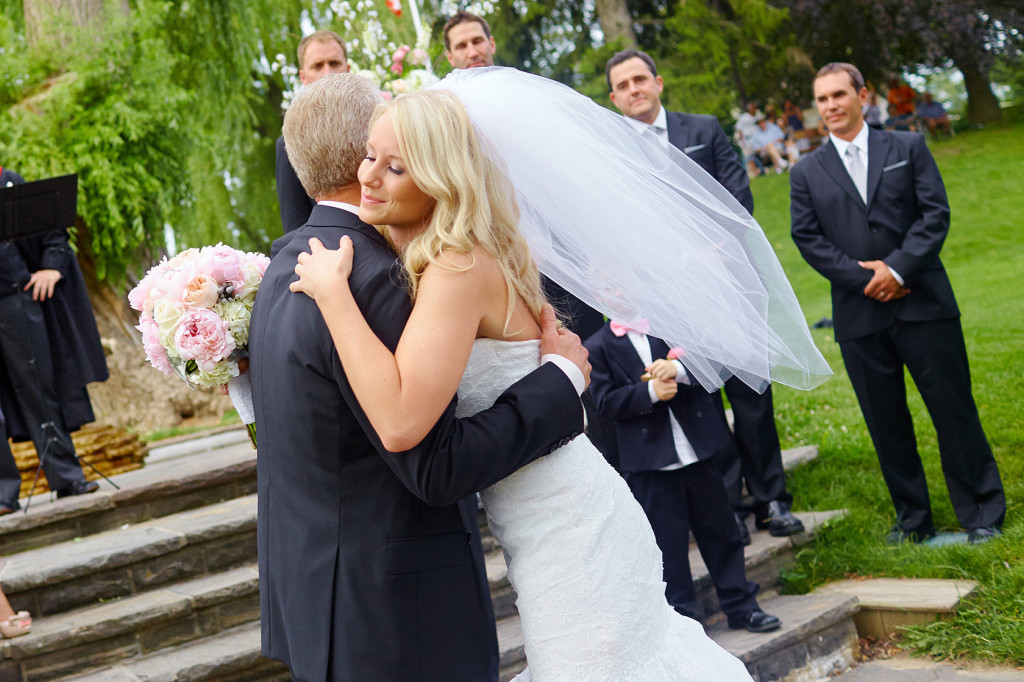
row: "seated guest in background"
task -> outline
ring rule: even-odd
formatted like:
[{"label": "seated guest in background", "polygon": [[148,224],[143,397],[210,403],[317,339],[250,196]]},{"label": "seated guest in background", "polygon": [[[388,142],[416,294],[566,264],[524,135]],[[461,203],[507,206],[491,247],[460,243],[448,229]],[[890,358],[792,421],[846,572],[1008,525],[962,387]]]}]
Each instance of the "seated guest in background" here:
[{"label": "seated guest in background", "polygon": [[[742,541],[723,482],[712,458],[729,447],[731,439],[718,392],[711,394],[695,382],[679,361],[667,359],[669,348],[663,340],[645,335],[645,321],[625,325],[610,321],[586,342],[592,368],[590,389],[602,417],[615,423],[613,431],[621,470],[626,473],[629,486],[647,515],[662,553],[667,600],[680,614],[702,621],[689,563],[689,534],[691,530],[707,567],[730,628],[761,632],[780,628],[779,618],[762,612],[755,598],[759,587],[746,579]],[[651,380],[641,380],[646,371]]]},{"label": "seated guest in background", "polygon": [[949,117],[942,104],[933,100],[931,93],[925,92],[923,95],[923,101],[917,110],[917,116],[924,124],[933,137],[937,138],[939,130],[944,131],[949,137],[953,134]]},{"label": "seated guest in background", "polygon": [[789,162],[783,156],[783,152],[791,153],[796,152],[795,146],[788,150],[785,144],[786,134],[778,125],[762,117],[757,123],[758,131],[752,138],[751,146],[758,155],[765,161],[771,161],[777,174],[784,172],[796,159],[791,156]]},{"label": "seated guest in background", "polygon": [[885,130],[912,131],[916,131],[916,124],[914,114],[898,114],[896,105],[889,104],[888,109],[888,118],[885,123]]},{"label": "seated guest in background", "polygon": [[914,89],[904,82],[898,79],[893,78],[888,81],[889,89],[887,95],[888,104],[895,107],[895,114],[890,113],[890,115],[903,116],[915,114],[917,93]]},{"label": "seated guest in background", "polygon": [[802,110],[790,99],[786,98],[783,103],[783,114],[786,119],[787,125],[790,131],[794,132],[799,131],[804,129],[803,116]]},{"label": "seated guest in background", "polygon": [[879,130],[883,129],[882,121],[883,119],[882,110],[879,104],[879,99],[877,91],[871,90],[869,93],[867,102],[863,107],[863,111],[865,123],[871,127]]}]

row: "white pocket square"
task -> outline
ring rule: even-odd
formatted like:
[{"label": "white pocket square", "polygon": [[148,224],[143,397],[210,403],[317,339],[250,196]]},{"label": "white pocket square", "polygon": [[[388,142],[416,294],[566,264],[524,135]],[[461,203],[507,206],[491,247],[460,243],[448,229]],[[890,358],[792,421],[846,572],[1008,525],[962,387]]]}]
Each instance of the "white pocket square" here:
[{"label": "white pocket square", "polygon": [[705,144],[696,145],[684,148],[684,153],[688,154],[695,151],[705,148],[706,146]]},{"label": "white pocket square", "polygon": [[883,168],[883,172],[885,172],[899,168],[908,164],[909,162],[908,160],[904,160],[888,166]]}]

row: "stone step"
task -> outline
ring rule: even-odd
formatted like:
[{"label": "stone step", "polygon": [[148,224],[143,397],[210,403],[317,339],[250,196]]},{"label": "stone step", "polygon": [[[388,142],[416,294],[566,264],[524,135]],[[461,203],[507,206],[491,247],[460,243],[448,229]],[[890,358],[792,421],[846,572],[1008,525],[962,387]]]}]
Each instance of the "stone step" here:
[{"label": "stone step", "polygon": [[[781,571],[793,565],[798,549],[813,541],[814,536],[825,523],[846,515],[845,509],[816,512],[793,512],[803,523],[806,531],[786,537],[773,537],[766,531],[755,531],[751,519],[747,520],[751,533],[751,544],[744,548],[745,564],[747,579],[760,585],[762,590],[773,590],[778,586]],[[709,621],[720,612],[718,600],[707,569],[697,547],[692,544],[689,554],[690,565],[699,603]]]},{"label": "stone step", "polygon": [[[763,590],[772,590],[778,586],[780,571],[790,566],[795,560],[796,550],[812,541],[814,535],[825,522],[846,514],[843,510],[819,512],[798,512],[794,514],[805,524],[805,532],[787,537],[773,537],[765,531],[752,532],[752,544],[744,548],[747,579],[759,583]],[[496,619],[500,620],[515,614],[515,594],[507,580],[507,569],[503,553],[500,549],[489,552],[485,557],[488,577]],[[696,547],[690,547],[690,566],[699,602],[709,620],[720,613],[717,597],[705,564]]]},{"label": "stone step", "polygon": [[848,670],[859,657],[858,639],[853,619],[858,607],[857,598],[844,595],[810,595],[778,596],[760,600],[763,610],[779,617],[783,623],[781,629],[767,633],[750,633],[745,630],[730,630],[724,620],[709,626],[707,630],[710,637],[744,663],[755,682],[768,682],[774,680],[818,680]]},{"label": "stone step", "polygon": [[[857,608],[857,598],[842,595],[802,595],[798,596],[776,596],[761,601],[765,611],[778,615],[784,626],[773,632],[756,634],[741,630],[730,630],[724,621],[710,626],[707,631],[712,639],[743,662],[756,682],[768,682],[772,680],[816,680],[847,670],[859,655],[857,635],[852,619]],[[501,681],[506,682],[522,671],[526,664],[521,625],[517,615],[498,622]]]},{"label": "stone step", "polygon": [[[190,444],[192,449],[187,456],[160,457],[161,448],[153,450],[145,468],[111,477],[122,488],[118,491],[102,480],[98,493],[51,501],[49,494],[35,495],[27,513],[17,512],[0,517],[0,555],[7,556],[38,547],[44,547],[109,530],[226,500],[256,493],[256,454],[247,441],[208,451],[200,450],[201,440]],[[27,502],[24,498],[21,502],[23,508]]]},{"label": "stone step", "polygon": [[0,666],[0,679],[30,680],[40,682],[146,655],[161,649],[206,637],[236,626],[259,621],[258,575],[255,563],[216,574],[182,582],[110,602],[82,608],[37,620],[30,636],[4,641],[4,662]]},{"label": "stone step", "polygon": [[861,606],[855,620],[859,636],[883,639],[894,633],[901,627],[932,622],[940,618],[951,618],[961,600],[969,596],[977,589],[978,582],[968,580],[894,578],[879,578],[836,581],[817,588],[814,594],[834,594],[858,597]]},{"label": "stone step", "polygon": [[140,593],[177,581],[213,573],[256,561],[256,498],[254,494],[96,534],[80,539],[22,552],[6,559],[0,571],[0,583],[15,609],[26,609],[38,618],[107,600]]},{"label": "stone step", "polygon": [[196,682],[202,681],[231,682],[281,681],[292,680],[286,666],[261,656],[260,651],[261,637],[259,623],[253,623],[240,626],[200,640],[168,648],[91,673],[63,677],[58,679],[79,682]]}]

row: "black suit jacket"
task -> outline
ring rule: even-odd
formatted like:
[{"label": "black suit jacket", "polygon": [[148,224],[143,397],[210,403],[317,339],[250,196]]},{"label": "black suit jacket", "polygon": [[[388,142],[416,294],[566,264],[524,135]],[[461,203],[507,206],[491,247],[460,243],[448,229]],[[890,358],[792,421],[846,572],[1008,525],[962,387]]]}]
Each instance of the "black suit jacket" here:
[{"label": "black suit jacket", "polygon": [[[828,141],[791,169],[791,209],[793,238],[807,262],[830,281],[836,342],[850,340],[883,330],[897,321],[923,321],[953,318],[960,315],[952,289],[939,255],[949,227],[949,206],[940,173],[922,135],[915,133],[869,129],[868,147],[867,204],[861,198],[833,144]],[[856,261],[881,260],[898,272],[912,292],[904,298],[882,303],[862,294],[873,273],[859,266]]]},{"label": "black suit jacket", "polygon": [[389,348],[395,349],[411,309],[394,256],[379,233],[352,214],[334,207],[316,206],[307,225],[281,238],[254,303],[249,344],[258,440],[258,538],[263,652],[290,665],[297,680],[451,680],[471,682],[497,679],[497,643],[485,569],[477,529],[475,500],[466,496],[488,486],[582,431],[582,409],[569,379],[556,367],[546,364],[510,388],[491,409],[469,419],[454,419],[454,400],[429,435],[413,450],[395,455],[384,450],[349,387],[328,330],[313,300],[288,291],[297,257],[313,235],[332,245],[344,234],[354,239],[355,261],[349,285],[372,328]]},{"label": "black suit jacket", "polygon": [[277,138],[275,145],[276,159],[276,181],[280,213],[284,232],[288,233],[300,227],[306,223],[316,203],[306,192],[302,186],[289,160],[284,143],[283,136]]},{"label": "black suit jacket", "polygon": [[[597,409],[602,416],[614,421],[614,439],[619,459],[619,469],[624,472],[654,471],[679,462],[669,418],[669,409],[675,417],[700,460],[710,458],[728,446],[730,437],[717,394],[710,394],[691,377],[691,385],[680,383],[677,395],[671,400],[652,404],[647,383],[640,380],[645,368],[627,335],[616,337],[607,324],[587,341],[592,369],[590,386]],[[665,342],[649,336],[653,358],[665,358],[670,350]]]},{"label": "black suit jacket", "polygon": [[753,214],[754,204],[749,185],[749,179],[739,158],[716,117],[708,115],[689,114],[666,111],[667,130],[670,143],[680,150],[701,167],[731,193],[749,213]]}]

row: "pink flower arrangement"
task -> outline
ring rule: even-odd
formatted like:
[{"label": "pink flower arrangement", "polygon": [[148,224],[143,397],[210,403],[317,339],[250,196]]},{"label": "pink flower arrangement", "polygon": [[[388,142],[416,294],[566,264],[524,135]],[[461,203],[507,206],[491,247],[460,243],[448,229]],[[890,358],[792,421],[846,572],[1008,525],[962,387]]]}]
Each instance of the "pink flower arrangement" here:
[{"label": "pink flower arrangement", "polygon": [[262,254],[242,252],[222,244],[195,249],[190,249],[155,265],[129,294],[129,302],[140,314],[139,328],[148,360],[153,367],[168,375],[176,374],[191,386],[213,387],[223,385],[239,374],[238,361],[245,357],[251,311],[257,289],[271,259]]}]

